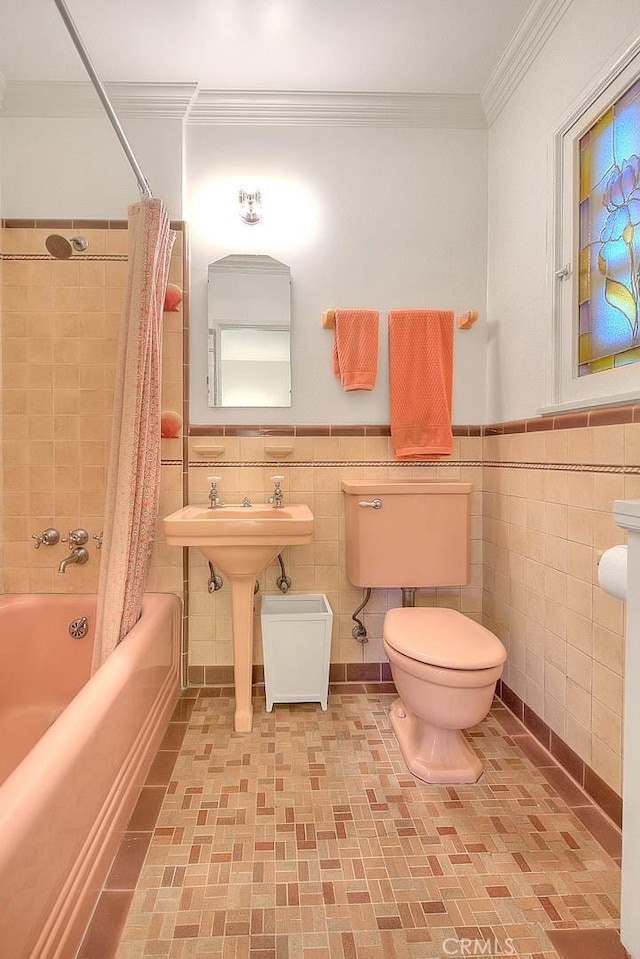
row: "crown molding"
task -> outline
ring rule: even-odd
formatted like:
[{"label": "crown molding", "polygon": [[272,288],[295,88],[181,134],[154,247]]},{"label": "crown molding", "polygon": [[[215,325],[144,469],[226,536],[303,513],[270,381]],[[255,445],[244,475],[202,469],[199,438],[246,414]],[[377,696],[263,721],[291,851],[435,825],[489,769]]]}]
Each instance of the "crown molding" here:
[{"label": "crown molding", "polygon": [[486,129],[486,121],[479,95],[435,95],[415,93],[393,93],[253,91],[234,91],[200,90],[192,105],[188,120],[191,124],[234,125],[264,125],[420,127]]},{"label": "crown molding", "polygon": [[[8,81],[2,106],[2,115],[6,117],[78,117],[82,118],[102,116],[104,111],[90,82],[76,82]],[[126,83],[104,83],[107,93],[119,117],[166,118],[183,119],[188,113],[197,92],[197,83]]]},{"label": "crown molding", "polygon": [[[105,89],[118,116],[122,118],[164,118],[187,119],[192,123],[209,125],[358,126],[485,129],[487,124],[480,97],[476,95],[442,95],[415,93],[308,92],[292,91],[233,91],[199,90],[196,83],[104,83]],[[89,118],[103,116],[103,109],[90,82],[8,81],[4,93],[0,83],[0,105],[3,117]]]},{"label": "crown molding", "polygon": [[521,24],[506,48],[485,86],[481,95],[488,126],[493,123],[507,103],[514,91],[570,5],[573,0],[534,0]]}]

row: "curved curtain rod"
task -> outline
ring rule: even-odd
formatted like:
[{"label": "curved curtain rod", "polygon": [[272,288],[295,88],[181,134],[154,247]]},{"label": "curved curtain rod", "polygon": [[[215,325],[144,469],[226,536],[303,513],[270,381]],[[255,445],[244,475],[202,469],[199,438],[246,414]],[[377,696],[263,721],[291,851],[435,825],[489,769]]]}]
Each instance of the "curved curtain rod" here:
[{"label": "curved curtain rod", "polygon": [[66,5],[64,0],[53,0],[57,8],[97,94],[127,158],[134,172],[143,197],[153,197],[151,188],[135,156],[103,85],[99,77]]}]

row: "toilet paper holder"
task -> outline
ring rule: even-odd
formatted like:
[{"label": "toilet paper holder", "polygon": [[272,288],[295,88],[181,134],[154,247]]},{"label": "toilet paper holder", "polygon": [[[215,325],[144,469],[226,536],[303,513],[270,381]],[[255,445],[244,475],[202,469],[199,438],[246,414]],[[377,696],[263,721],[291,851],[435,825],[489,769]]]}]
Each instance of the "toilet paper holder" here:
[{"label": "toilet paper holder", "polygon": [[597,557],[597,577],[598,585],[609,595],[622,601],[626,601],[627,593],[627,545],[617,545],[599,553]]}]

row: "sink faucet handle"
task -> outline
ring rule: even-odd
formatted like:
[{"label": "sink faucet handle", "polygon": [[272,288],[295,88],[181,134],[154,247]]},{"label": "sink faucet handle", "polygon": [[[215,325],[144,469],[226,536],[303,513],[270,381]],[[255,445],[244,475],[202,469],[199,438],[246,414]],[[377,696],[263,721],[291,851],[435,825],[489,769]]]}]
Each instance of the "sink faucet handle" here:
[{"label": "sink faucet handle", "polygon": [[276,475],[269,477],[274,484],[274,490],[272,496],[269,497],[268,502],[273,504],[274,508],[281,508],[283,505],[283,492],[281,488],[281,483],[284,479],[284,475]]},{"label": "sink faucet handle", "polygon": [[210,476],[206,478],[211,485],[208,496],[210,508],[214,509],[223,505],[218,493],[217,485],[221,480],[221,476]]}]

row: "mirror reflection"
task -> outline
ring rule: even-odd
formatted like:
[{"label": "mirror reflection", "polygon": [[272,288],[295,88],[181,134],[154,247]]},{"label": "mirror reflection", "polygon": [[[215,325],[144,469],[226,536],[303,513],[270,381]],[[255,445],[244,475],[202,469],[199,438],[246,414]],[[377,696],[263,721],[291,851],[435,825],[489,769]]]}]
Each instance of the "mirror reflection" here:
[{"label": "mirror reflection", "polygon": [[287,407],[291,405],[290,341],[290,267],[268,256],[260,255],[230,255],[208,265],[208,406],[238,407]]}]

